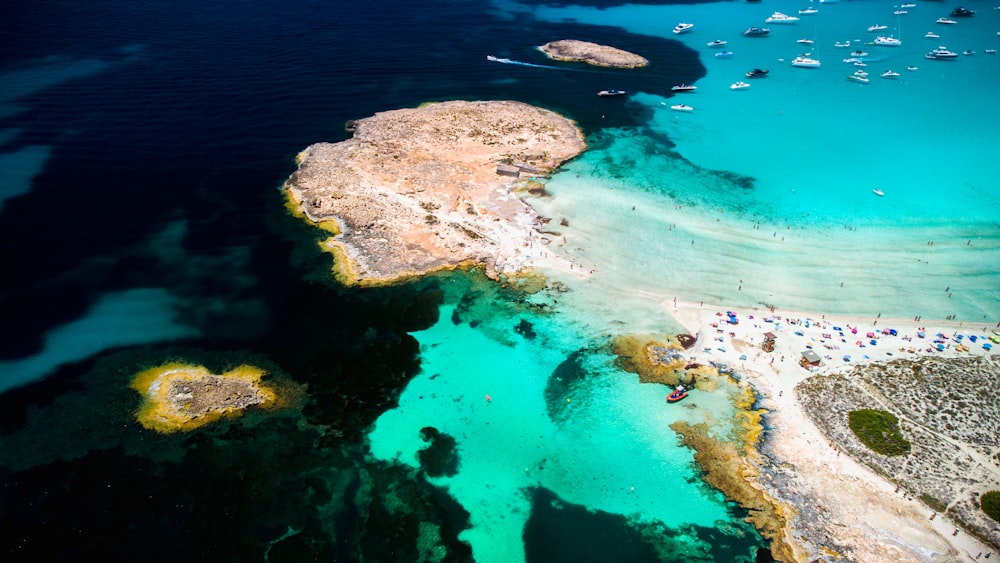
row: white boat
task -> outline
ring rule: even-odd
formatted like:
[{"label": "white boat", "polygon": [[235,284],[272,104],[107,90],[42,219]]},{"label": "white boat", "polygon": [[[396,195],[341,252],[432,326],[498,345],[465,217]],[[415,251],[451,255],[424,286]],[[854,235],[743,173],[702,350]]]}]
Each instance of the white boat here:
[{"label": "white boat", "polygon": [[790,16],[781,12],[776,11],[769,17],[765,19],[765,23],[776,23],[780,24],[795,23],[801,20],[799,18],[794,16]]},{"label": "white boat", "polygon": [[864,71],[858,71],[853,74],[846,77],[849,80],[865,84],[869,84],[870,80],[867,75]]},{"label": "white boat", "polygon": [[870,54],[869,53],[861,50],[856,50],[851,53],[852,58],[853,57],[866,57]]},{"label": "white boat", "polygon": [[721,47],[726,45],[728,41],[718,39],[711,42],[708,42],[707,45],[709,47]]},{"label": "white boat", "polygon": [[935,39],[939,39],[941,36],[930,31],[926,33],[924,37],[926,38]]},{"label": "white boat", "polygon": [[867,64],[863,62],[859,61],[853,63],[854,66],[862,68],[867,67]]},{"label": "white boat", "polygon": [[792,67],[793,66],[805,68],[819,68],[821,64],[819,60],[813,59],[807,55],[801,55],[794,58],[791,63]]},{"label": "white boat", "polygon": [[606,90],[602,90],[597,93],[597,96],[604,97],[609,97],[622,96],[627,94],[627,92],[623,90],[611,89]]},{"label": "white boat", "polygon": [[906,68],[907,71],[917,71],[918,69],[918,67],[912,65],[908,65]]},{"label": "white boat", "polygon": [[808,7],[808,8],[800,10],[797,12],[801,15],[813,15],[819,12],[819,10],[815,8],[811,7]]},{"label": "white boat", "polygon": [[672,110],[678,111],[689,112],[693,111],[694,108],[690,106],[683,104],[676,104],[671,106],[670,106]]},{"label": "white boat", "polygon": [[914,3],[906,3],[901,5],[900,4],[900,8],[907,9],[916,7],[916,4]]},{"label": "white boat", "polygon": [[802,44],[809,45],[813,45],[814,41],[810,39],[804,39],[806,38],[797,40],[797,43]]},{"label": "white boat", "polygon": [[896,78],[900,76],[900,74],[891,70],[887,70],[880,75],[882,76],[880,77],[889,79]]},{"label": "white boat", "polygon": [[676,85],[670,89],[674,92],[692,92],[696,91],[697,87],[693,85],[682,84]]},{"label": "white boat", "polygon": [[988,54],[996,54],[997,50],[995,49],[985,49],[984,52]]},{"label": "white boat", "polygon": [[963,52],[963,55],[969,56],[974,54],[974,51],[972,50],[967,50]]},{"label": "white boat", "polygon": [[850,47],[850,41],[845,41],[847,42],[837,42],[835,43],[835,47],[841,48]]},{"label": "white boat", "polygon": [[901,10],[898,10],[894,11],[894,15],[903,15],[908,14],[908,11],[900,9]]},{"label": "white boat", "polygon": [[742,81],[738,81],[738,82],[731,84],[730,87],[731,90],[737,90],[746,89],[750,87],[750,84]]},{"label": "white boat", "polygon": [[900,46],[902,43],[900,39],[890,36],[877,36],[874,42],[875,45],[888,46]]},{"label": "white boat", "polygon": [[875,188],[877,189],[873,189],[873,193],[878,196],[884,196],[884,192],[882,190]]},{"label": "white boat", "polygon": [[847,64],[863,64],[863,60],[859,58],[855,57],[850,57],[843,59],[843,62]]},{"label": "white boat", "polygon": [[933,60],[954,60],[959,56],[957,53],[950,51],[944,46],[939,46],[938,48],[931,51],[925,55],[925,58]]},{"label": "white boat", "polygon": [[950,19],[942,17],[936,20],[936,23],[941,24],[950,25],[957,24],[957,21]]},{"label": "white boat", "polygon": [[880,31],[887,29],[887,25],[876,24],[871,26],[867,28],[869,32],[873,32]]},{"label": "white boat", "polygon": [[694,27],[694,24],[688,23],[682,23],[677,24],[673,30],[673,34],[680,34],[688,31]]},{"label": "white boat", "polygon": [[720,51],[714,54],[716,58],[725,59],[730,58],[735,54],[731,51]]}]

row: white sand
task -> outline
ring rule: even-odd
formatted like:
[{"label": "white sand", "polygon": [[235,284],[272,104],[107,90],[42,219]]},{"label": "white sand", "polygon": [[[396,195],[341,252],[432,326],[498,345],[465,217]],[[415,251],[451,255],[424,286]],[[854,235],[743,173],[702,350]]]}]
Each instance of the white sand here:
[{"label": "white sand", "polygon": [[[792,464],[799,493],[809,497],[824,509],[827,529],[839,529],[838,543],[852,547],[852,555],[866,561],[909,561],[976,560],[976,555],[996,552],[964,532],[952,535],[957,526],[942,514],[930,520],[932,510],[915,498],[904,497],[905,493],[863,464],[839,452],[810,420],[795,397],[794,386],[813,375],[845,372],[859,364],[930,354],[952,357],[964,354],[985,355],[981,340],[974,344],[965,339],[970,352],[959,352],[950,338],[944,352],[928,351],[935,334],[989,334],[993,327],[972,326],[968,323],[837,317],[767,309],[735,310],[739,324],[728,324],[725,307],[667,300],[662,305],[692,334],[700,337],[692,352],[703,361],[725,362],[746,377],[762,395],[762,406],[770,411],[768,445],[779,463]],[[823,359],[822,366],[808,370],[799,365],[800,354],[809,344]],[[760,347],[765,331],[777,335],[774,351],[766,354]],[[877,345],[869,345],[868,331],[877,333]],[[896,328],[898,336],[882,335],[883,328]],[[925,326],[927,339],[917,338],[917,329]],[[843,339],[832,327],[837,326],[845,330]],[[858,328],[856,336],[847,326]],[[851,355],[849,364],[841,358]]]}]

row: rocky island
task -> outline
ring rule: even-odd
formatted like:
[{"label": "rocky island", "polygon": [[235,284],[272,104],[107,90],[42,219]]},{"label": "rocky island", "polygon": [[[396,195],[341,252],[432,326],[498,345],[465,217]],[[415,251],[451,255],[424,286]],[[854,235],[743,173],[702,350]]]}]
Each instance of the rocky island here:
[{"label": "rocky island", "polygon": [[583,62],[597,66],[624,68],[637,68],[647,66],[650,61],[639,55],[613,47],[578,40],[566,39],[546,43],[538,48],[549,57],[556,60]]},{"label": "rocky island", "polygon": [[220,375],[214,374],[203,367],[177,363],[172,363],[142,371],[133,379],[132,387],[143,396],[143,403],[136,416],[143,427],[163,433],[192,430],[227,416],[236,416],[249,407],[256,406],[265,408],[276,405],[278,398],[277,390],[260,382],[265,371],[251,366],[243,365]]},{"label": "rocky island", "polygon": [[335,234],[322,245],[336,256],[335,275],[344,284],[374,284],[394,282],[434,271],[466,266],[484,266],[489,277],[517,273],[532,265],[533,246],[550,242],[538,231],[543,220],[515,193],[586,149],[585,137],[572,121],[548,110],[513,101],[452,101],[384,112],[347,124],[355,136],[340,143],[316,143],[298,155],[298,169],[283,185],[293,211]]}]

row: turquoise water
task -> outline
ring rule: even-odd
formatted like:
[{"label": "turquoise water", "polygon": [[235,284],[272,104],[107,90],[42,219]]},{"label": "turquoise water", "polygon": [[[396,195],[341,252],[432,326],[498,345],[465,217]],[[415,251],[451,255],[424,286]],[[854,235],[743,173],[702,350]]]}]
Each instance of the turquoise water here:
[{"label": "turquoise water", "polygon": [[[664,409],[662,386],[637,384],[635,377],[616,369],[602,347],[613,333],[679,330],[669,313],[672,299],[741,306],[767,305],[824,313],[960,319],[993,323],[1000,319],[1000,166],[996,160],[1000,115],[993,110],[1000,58],[981,51],[997,44],[998,13],[986,10],[948,30],[932,22],[946,12],[941,5],[923,3],[897,19],[889,2],[818,4],[820,13],[788,26],[773,25],[768,39],[742,38],[740,32],[778,10],[795,15],[807,2],[737,3],[603,8],[529,6],[501,1],[496,9],[543,20],[621,27],[629,32],[668,37],[677,21],[696,23],[693,32],[674,37],[702,54],[707,71],[695,94],[633,91],[626,102],[646,108],[650,119],[641,127],[604,129],[589,136],[590,149],[546,183],[548,195],[529,200],[559,234],[546,249],[574,262],[573,272],[546,272],[571,290],[557,296],[534,296],[559,313],[548,317],[528,316],[539,336],[533,340],[508,335],[519,320],[500,314],[477,326],[449,323],[450,305],[436,326],[420,334],[423,372],[405,389],[399,408],[381,416],[370,436],[374,457],[419,466],[420,428],[430,425],[457,439],[458,473],[437,479],[471,514],[472,529],[464,533],[478,560],[509,561],[527,557],[520,536],[530,515],[530,488],[543,486],[568,502],[627,517],[632,523],[659,522],[675,530],[691,525],[724,528],[736,521],[718,496],[697,480],[690,453],[667,426],[674,417],[709,420],[723,433],[732,411],[727,392],[695,393],[688,409]],[[587,375],[566,388],[557,409],[550,403],[559,365],[580,350]],[[869,51],[870,85],[845,80],[856,68],[841,61],[855,48]],[[897,48],[871,46],[867,26],[884,22],[904,44]],[[978,51],[953,62],[925,60],[922,54],[938,45]],[[743,92],[727,88],[755,66],[772,70]],[[788,61],[807,50],[823,62],[820,70],[792,68]],[[727,39],[734,58],[717,60],[707,41]],[[669,110],[678,99],[696,108],[689,114]],[[902,74],[895,81],[878,77],[889,68]],[[936,41],[922,38],[931,28],[943,35]],[[802,37],[816,40],[811,49],[795,42]],[[695,552],[699,543],[691,534],[685,538]],[[836,48],[833,43],[849,40],[852,48]]]},{"label": "turquoise water", "polygon": [[[749,306],[764,303],[799,310],[902,317],[947,318],[995,323],[1000,319],[1000,188],[1000,161],[996,160],[1000,114],[992,110],[1000,75],[1000,57],[983,52],[999,44],[1000,11],[986,9],[952,27],[933,23],[946,9],[926,2],[896,18],[891,2],[854,2],[820,6],[820,12],[793,25],[773,25],[769,38],[744,38],[739,32],[762,22],[774,9],[794,14],[807,3],[778,2],[765,5],[740,3],[595,9],[576,7],[534,9],[533,15],[553,21],[570,19],[667,37],[678,20],[696,23],[692,32],[673,37],[702,53],[707,72],[694,94],[639,92],[627,101],[647,108],[652,115],[645,128],[605,132],[592,149],[547,185],[552,198],[533,202],[545,216],[574,218],[565,234],[573,256],[597,269],[607,288],[629,287],[657,297]],[[845,79],[856,67],[842,62],[855,48],[867,51],[871,84],[858,84]],[[922,54],[939,45],[977,52],[954,61],[928,61]],[[874,46],[868,25],[882,23],[904,43],[899,47]],[[733,91],[727,87],[754,66],[771,70],[768,78],[752,80],[749,90]],[[789,60],[807,50],[823,63],[820,69],[791,68]],[[732,59],[717,59],[706,43],[718,38],[727,40]],[[668,108],[679,99],[696,110],[680,114]],[[879,78],[889,68],[902,74],[895,80]],[[795,42],[803,37],[816,40],[811,49]],[[930,29],[941,34],[941,39],[924,39]],[[833,46],[851,40],[850,49]]]}]

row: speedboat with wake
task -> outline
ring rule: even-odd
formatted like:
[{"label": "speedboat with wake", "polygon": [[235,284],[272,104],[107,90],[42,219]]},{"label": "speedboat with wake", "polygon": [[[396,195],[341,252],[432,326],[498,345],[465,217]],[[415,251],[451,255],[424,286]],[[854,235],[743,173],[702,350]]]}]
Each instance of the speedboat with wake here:
[{"label": "speedboat with wake", "polygon": [[878,196],[884,196],[884,192],[882,190],[875,188],[877,189],[873,189],[873,193]]},{"label": "speedboat with wake", "polygon": [[750,84],[742,81],[738,81],[738,82],[731,84],[730,87],[731,90],[737,90],[746,89],[750,87]]}]

